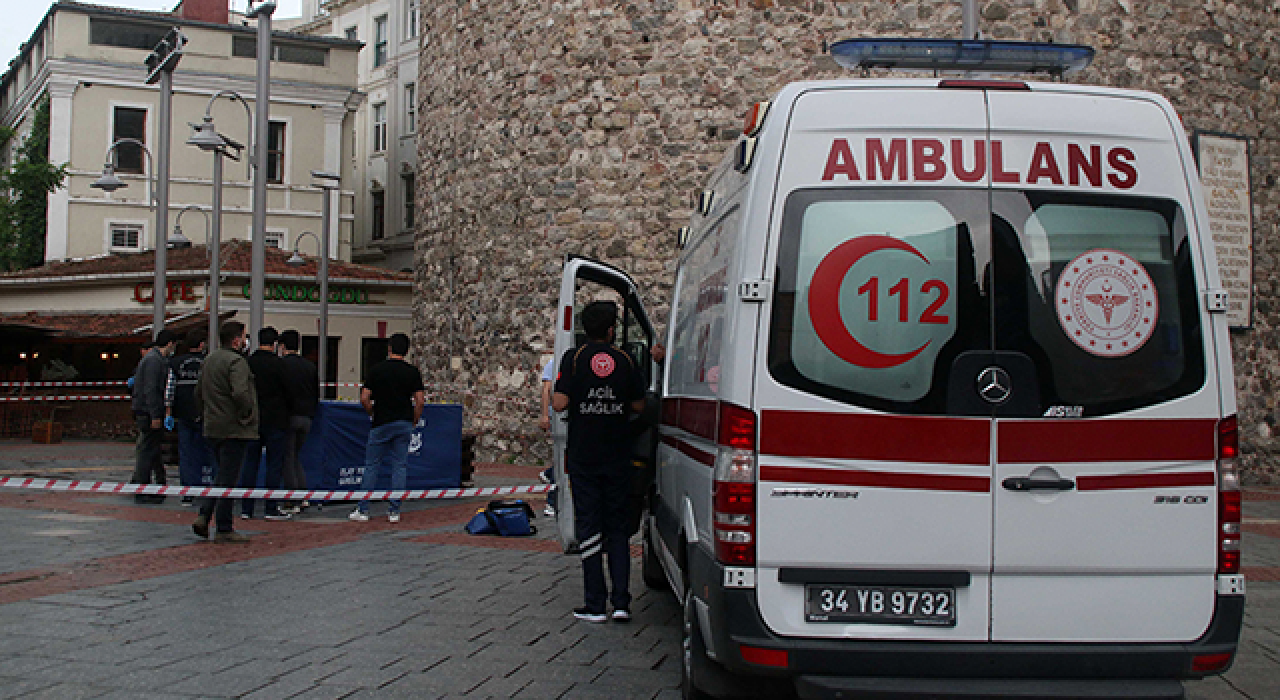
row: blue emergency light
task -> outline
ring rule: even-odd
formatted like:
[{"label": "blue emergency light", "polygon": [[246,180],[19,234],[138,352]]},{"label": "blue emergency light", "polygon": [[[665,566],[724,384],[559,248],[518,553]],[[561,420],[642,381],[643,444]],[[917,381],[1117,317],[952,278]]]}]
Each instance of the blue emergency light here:
[{"label": "blue emergency light", "polygon": [[1075,44],[1057,44],[1017,41],[900,38],[882,39],[848,39],[831,44],[830,51],[837,63],[848,68],[883,68],[949,71],[1043,73],[1059,76],[1087,68],[1096,53],[1092,47]]}]

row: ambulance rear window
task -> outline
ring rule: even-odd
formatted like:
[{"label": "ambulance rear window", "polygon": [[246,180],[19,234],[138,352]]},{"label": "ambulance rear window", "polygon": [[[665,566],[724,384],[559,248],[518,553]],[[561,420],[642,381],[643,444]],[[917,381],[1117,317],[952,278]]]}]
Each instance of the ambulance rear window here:
[{"label": "ambulance rear window", "polygon": [[1036,365],[1042,406],[1081,407],[1086,417],[1141,407],[1193,392],[1204,383],[1203,345],[1187,231],[1180,207],[1172,201],[1155,198],[1085,195],[1064,192],[993,192],[993,238],[996,269],[1003,271],[996,280],[996,347],[1027,354]]},{"label": "ambulance rear window", "polygon": [[785,210],[770,341],[769,370],[779,382],[804,391],[868,407],[911,413],[935,413],[944,411],[945,370],[958,352],[986,346],[986,314],[976,288],[973,230],[985,231],[986,198],[969,190],[884,189],[874,191],[842,189],[800,190],[789,196]]},{"label": "ambulance rear window", "polygon": [[[804,392],[871,409],[904,414],[1093,417],[1139,408],[1193,393],[1204,384],[1205,360],[1191,252],[1183,213],[1176,202],[1157,198],[1044,191],[861,188],[796,190],[789,195],[784,209],[769,336],[768,370],[778,383]],[[983,368],[999,363],[1009,369],[1015,401],[991,404],[978,397],[974,387]]]}]

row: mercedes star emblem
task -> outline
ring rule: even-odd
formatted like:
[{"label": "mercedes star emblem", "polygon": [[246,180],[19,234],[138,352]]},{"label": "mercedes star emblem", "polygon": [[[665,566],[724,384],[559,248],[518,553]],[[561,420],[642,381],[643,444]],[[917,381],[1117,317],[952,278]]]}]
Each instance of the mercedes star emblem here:
[{"label": "mercedes star emblem", "polygon": [[1000,367],[988,367],[979,374],[976,381],[978,394],[986,401],[993,404],[1000,404],[1007,400],[1012,392],[1011,379],[1007,371]]}]

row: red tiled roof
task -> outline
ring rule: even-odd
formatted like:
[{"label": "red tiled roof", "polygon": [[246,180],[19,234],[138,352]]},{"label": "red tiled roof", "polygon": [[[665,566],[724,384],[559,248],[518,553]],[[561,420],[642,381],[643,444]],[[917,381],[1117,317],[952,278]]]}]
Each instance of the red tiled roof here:
[{"label": "red tiled roof", "polygon": [[[53,262],[34,268],[0,274],[0,283],[16,280],[29,280],[102,275],[134,275],[154,272],[155,250],[139,253],[115,254],[83,259]],[[366,265],[329,260],[329,280],[378,282],[408,285],[414,280],[412,274]],[[305,279],[313,279],[317,276],[318,258],[304,255],[306,262],[298,266],[288,265],[287,260],[293,255],[290,251],[267,247],[265,258],[265,272],[268,277],[283,277]],[[168,249],[166,257],[166,267],[169,272],[208,272],[209,256],[206,245],[195,245],[188,248]],[[248,277],[251,266],[251,242],[243,240],[233,240],[221,244],[220,265],[222,273],[240,277]]]},{"label": "red tiled roof", "polygon": [[[153,318],[152,313],[51,313],[27,312],[0,314],[0,327],[9,326],[17,326],[50,332],[54,335],[123,338],[134,336],[140,341],[148,339],[150,335],[149,328]],[[147,328],[136,335],[133,331],[143,327]],[[174,318],[178,314],[169,314],[166,318]]]}]

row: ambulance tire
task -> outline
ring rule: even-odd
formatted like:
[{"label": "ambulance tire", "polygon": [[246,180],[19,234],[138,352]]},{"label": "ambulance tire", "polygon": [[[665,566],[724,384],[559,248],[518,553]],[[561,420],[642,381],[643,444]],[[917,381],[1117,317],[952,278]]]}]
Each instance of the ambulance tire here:
[{"label": "ambulance tire", "polygon": [[654,540],[653,524],[645,517],[643,528],[644,532],[642,543],[642,562],[641,571],[643,581],[649,589],[657,591],[667,591],[670,587],[657,552]]},{"label": "ambulance tire", "polygon": [[683,700],[710,700],[714,697],[700,689],[698,684],[708,672],[712,663],[706,655],[706,650],[696,618],[692,592],[687,590],[683,608],[681,680],[681,696]]}]

